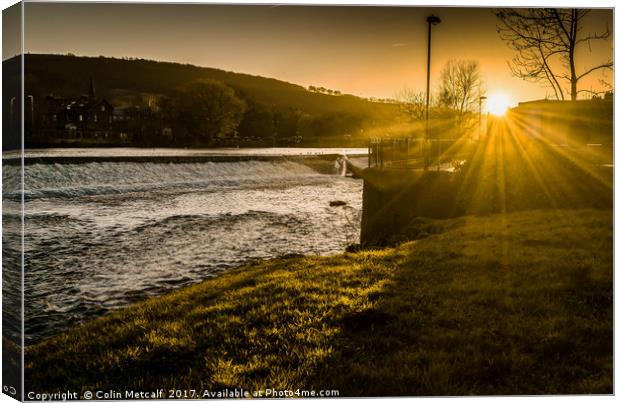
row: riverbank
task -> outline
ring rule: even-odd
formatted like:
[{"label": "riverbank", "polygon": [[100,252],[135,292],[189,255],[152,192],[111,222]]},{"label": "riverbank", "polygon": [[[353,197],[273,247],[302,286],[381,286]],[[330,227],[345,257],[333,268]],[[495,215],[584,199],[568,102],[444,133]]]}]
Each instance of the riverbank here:
[{"label": "riverbank", "polygon": [[339,389],[340,396],[612,393],[613,303],[612,210],[550,210],[439,220],[419,240],[388,249],[347,253],[332,257],[304,257],[263,261],[115,312],[30,347],[26,353],[26,391],[40,392],[101,390],[206,389],[243,388],[250,391],[265,389]]}]

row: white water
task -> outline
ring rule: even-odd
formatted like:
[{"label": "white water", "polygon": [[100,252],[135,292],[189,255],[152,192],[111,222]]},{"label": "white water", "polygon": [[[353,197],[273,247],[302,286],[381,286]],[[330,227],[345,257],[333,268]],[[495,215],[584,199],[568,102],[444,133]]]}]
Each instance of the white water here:
[{"label": "white water", "polygon": [[[37,164],[27,165],[25,172],[24,197],[28,199],[48,197],[74,197],[113,193],[117,194],[179,188],[194,188],[207,189],[216,186],[234,186],[240,183],[261,183],[265,181],[295,181],[300,178],[317,179],[315,171],[303,165],[291,162],[242,161],[233,163],[219,163],[213,162],[180,164],[172,163],[103,163],[69,164]],[[6,188],[5,197],[18,199],[21,193],[7,191],[18,187],[14,182],[19,179],[19,167],[8,166],[4,181]]]},{"label": "white water", "polygon": [[[25,150],[25,157],[135,157],[147,157],[151,156],[156,157],[168,156],[181,157],[228,156],[287,156],[341,154],[350,155],[366,155],[368,150],[365,148],[295,148],[291,147],[255,148],[231,148],[197,149],[153,148],[140,148],[125,147],[121,148],[64,148],[42,149],[29,149]],[[2,153],[4,157],[19,156],[19,152],[10,151]]]},{"label": "white water", "polygon": [[[359,242],[362,182],[341,176],[335,169],[333,175],[320,174],[307,166],[292,162],[244,161],[171,164],[115,162],[77,164],[34,164],[25,166],[25,222],[26,342],[30,343],[86,320],[153,295],[196,282],[249,261],[292,253],[328,255],[341,252],[348,244]],[[3,186],[5,193],[5,220],[16,219],[10,205],[18,206],[19,193],[11,192],[19,167],[5,166],[3,170]],[[348,204],[343,207],[329,207],[331,200],[343,200]]]}]

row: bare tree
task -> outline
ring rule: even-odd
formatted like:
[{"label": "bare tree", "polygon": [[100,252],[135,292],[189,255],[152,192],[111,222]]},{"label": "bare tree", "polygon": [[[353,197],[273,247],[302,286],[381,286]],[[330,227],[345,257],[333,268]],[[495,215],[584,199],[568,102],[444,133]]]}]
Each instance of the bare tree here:
[{"label": "bare tree", "polygon": [[583,19],[587,16],[590,10],[574,9],[529,8],[525,9],[500,9],[493,11],[499,20],[497,27],[499,35],[512,48],[517,51],[517,55],[509,63],[512,73],[517,77],[530,81],[543,83],[553,89],[556,99],[565,100],[566,86],[570,84],[570,100],[576,100],[579,92],[594,92],[590,90],[578,90],[578,84],[581,79],[599,70],[613,68],[613,62],[611,58],[604,62],[590,66],[582,66],[581,72],[577,71],[576,51],[580,45],[587,44],[595,40],[606,40],[610,35],[609,26],[601,33],[592,33],[582,34]]},{"label": "bare tree", "polygon": [[426,109],[425,105],[426,99],[426,94],[422,91],[417,91],[408,88],[404,88],[396,94],[396,98],[399,102],[402,112],[412,120],[415,121],[420,121],[425,119],[425,113]]},{"label": "bare tree", "polygon": [[464,129],[471,120],[472,114],[476,111],[479,101],[480,96],[485,95],[482,87],[479,64],[475,61],[467,60],[450,60],[445,66],[441,73],[439,91],[439,104],[455,113],[456,123]]}]

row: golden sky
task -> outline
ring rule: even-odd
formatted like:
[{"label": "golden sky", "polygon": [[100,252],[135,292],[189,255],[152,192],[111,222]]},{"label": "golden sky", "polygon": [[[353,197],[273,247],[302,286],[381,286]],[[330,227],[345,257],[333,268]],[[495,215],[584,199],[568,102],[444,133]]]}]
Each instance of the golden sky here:
[{"label": "golden sky", "polygon": [[[471,59],[479,61],[488,93],[500,92],[507,94],[514,102],[542,98],[551,91],[513,77],[506,63],[515,54],[496,34],[496,19],[489,8],[306,6],[163,4],[25,3],[25,51],[33,53],[73,53],[77,55],[131,57],[187,63],[276,78],[306,86],[315,85],[363,96],[392,97],[405,87],[422,91],[425,86],[427,32],[426,17],[431,14],[439,15],[443,21],[433,29],[431,80],[436,83],[442,66],[450,59]],[[610,39],[606,42],[583,47],[579,57],[586,63],[607,60],[612,55],[612,44]],[[592,10],[584,27],[585,32],[612,26],[612,10]],[[599,75],[585,86],[596,85]],[[613,81],[612,72],[606,72],[609,81]],[[587,68],[584,63],[577,70]]]}]

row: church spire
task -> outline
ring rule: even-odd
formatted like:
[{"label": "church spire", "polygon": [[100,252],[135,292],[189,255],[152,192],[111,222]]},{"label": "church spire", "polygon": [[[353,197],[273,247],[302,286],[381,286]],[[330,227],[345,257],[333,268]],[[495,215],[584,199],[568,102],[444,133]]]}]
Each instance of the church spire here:
[{"label": "church spire", "polygon": [[89,91],[89,101],[91,101],[91,102],[95,100],[95,90],[93,80],[91,76],[90,80]]}]

